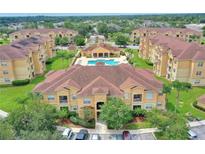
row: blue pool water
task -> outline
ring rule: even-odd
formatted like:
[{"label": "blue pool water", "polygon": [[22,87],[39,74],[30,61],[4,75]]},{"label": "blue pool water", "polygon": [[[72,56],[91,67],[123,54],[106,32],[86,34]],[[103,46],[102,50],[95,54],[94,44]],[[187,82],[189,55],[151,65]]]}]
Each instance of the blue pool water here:
[{"label": "blue pool water", "polygon": [[109,60],[103,59],[97,59],[95,60],[88,60],[88,63],[86,64],[91,65],[96,65],[96,63],[101,62],[106,64],[104,65],[108,65],[112,66],[120,64],[119,63],[119,62],[113,59],[107,59]]}]

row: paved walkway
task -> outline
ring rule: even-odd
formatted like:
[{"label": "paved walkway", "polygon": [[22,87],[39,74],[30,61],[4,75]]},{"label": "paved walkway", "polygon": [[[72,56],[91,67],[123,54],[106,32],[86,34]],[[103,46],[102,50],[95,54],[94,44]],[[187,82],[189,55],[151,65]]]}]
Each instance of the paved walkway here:
[{"label": "paved walkway", "polygon": [[205,120],[201,120],[203,121],[198,121],[190,122],[187,124],[191,127],[195,127],[205,125]]}]

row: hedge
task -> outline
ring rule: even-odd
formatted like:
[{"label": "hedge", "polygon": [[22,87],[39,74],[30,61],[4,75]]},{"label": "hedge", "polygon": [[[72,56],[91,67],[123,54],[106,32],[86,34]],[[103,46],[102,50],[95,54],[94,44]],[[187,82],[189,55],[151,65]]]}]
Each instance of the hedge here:
[{"label": "hedge", "polygon": [[15,86],[17,86],[26,85],[30,83],[30,79],[26,79],[24,80],[16,80],[12,81],[12,85]]},{"label": "hedge", "polygon": [[71,116],[70,119],[71,122],[77,125],[80,125],[86,128],[95,128],[95,120],[93,120],[89,122],[88,122],[84,120],[79,118],[80,117]]},{"label": "hedge", "polygon": [[205,112],[205,108],[202,107],[197,104],[197,102],[196,100],[193,104],[194,107],[200,110]]},{"label": "hedge", "polygon": [[50,64],[54,62],[55,58],[49,58],[46,60],[46,64]]}]

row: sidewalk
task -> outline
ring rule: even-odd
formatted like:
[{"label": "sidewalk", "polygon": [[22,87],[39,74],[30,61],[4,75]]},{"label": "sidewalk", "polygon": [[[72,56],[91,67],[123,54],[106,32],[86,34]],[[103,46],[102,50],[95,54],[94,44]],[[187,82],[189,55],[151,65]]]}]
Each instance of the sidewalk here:
[{"label": "sidewalk", "polygon": [[205,120],[201,120],[203,121],[198,121],[190,122],[187,124],[191,127],[195,127],[205,125]]}]

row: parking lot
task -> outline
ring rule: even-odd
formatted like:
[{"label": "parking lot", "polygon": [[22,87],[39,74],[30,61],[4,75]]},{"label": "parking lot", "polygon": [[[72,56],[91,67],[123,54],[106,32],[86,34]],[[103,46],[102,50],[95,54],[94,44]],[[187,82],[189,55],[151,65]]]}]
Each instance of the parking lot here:
[{"label": "parking lot", "polygon": [[196,126],[191,128],[191,130],[197,134],[197,138],[194,139],[197,140],[205,140],[205,125],[200,125],[202,126]]},{"label": "parking lot", "polygon": [[[144,133],[142,134],[131,134],[131,140],[155,140],[155,135],[154,137],[153,133]],[[100,140],[123,140],[122,134],[99,134],[100,138]],[[77,133],[73,133],[73,136],[72,134],[71,140],[75,140],[76,136]],[[89,138],[87,139],[92,140],[92,135],[94,134],[89,134]]]}]

